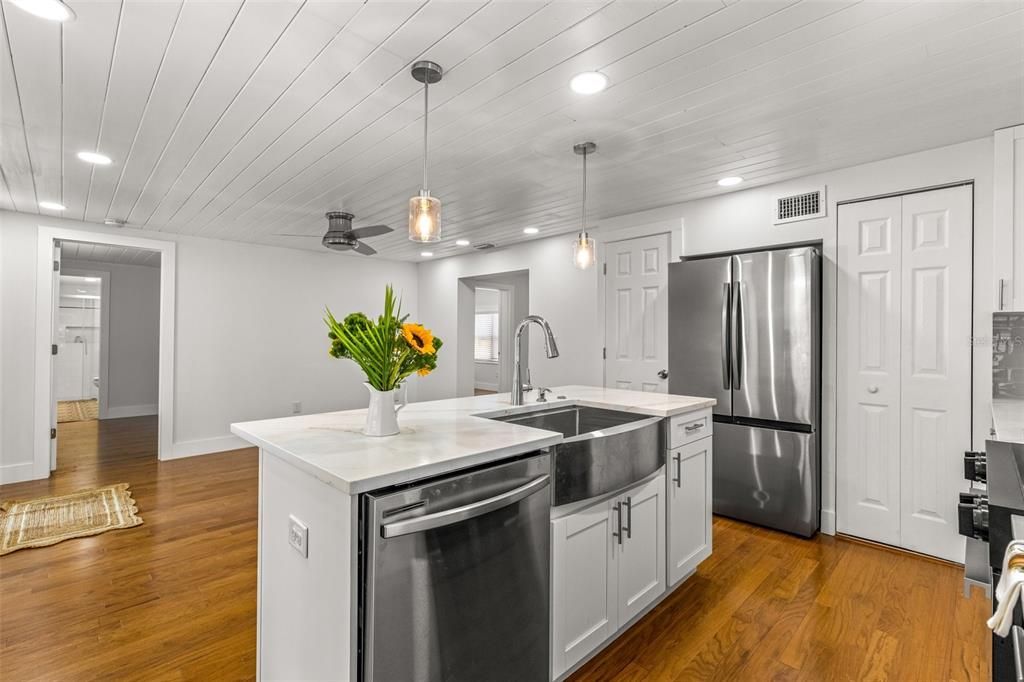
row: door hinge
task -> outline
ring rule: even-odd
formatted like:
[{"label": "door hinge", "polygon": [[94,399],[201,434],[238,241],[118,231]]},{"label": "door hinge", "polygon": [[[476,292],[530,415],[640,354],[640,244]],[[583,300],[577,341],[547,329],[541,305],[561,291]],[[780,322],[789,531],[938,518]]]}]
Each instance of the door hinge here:
[{"label": "door hinge", "polygon": [[50,439],[56,439],[57,435],[57,429],[55,428],[51,428],[50,431]]},{"label": "door hinge", "polygon": [[607,358],[607,350],[605,346],[603,349],[602,347],[602,358],[605,359]]},{"label": "door hinge", "polygon": [[607,263],[604,263],[603,266],[603,274],[606,275],[607,275]]},{"label": "door hinge", "polygon": [[60,268],[60,263],[58,260],[54,260],[53,263],[53,271],[58,272],[59,272]]},{"label": "door hinge", "polygon": [[57,355],[58,353],[58,345],[56,344],[52,344],[51,347],[51,354],[53,355]]}]

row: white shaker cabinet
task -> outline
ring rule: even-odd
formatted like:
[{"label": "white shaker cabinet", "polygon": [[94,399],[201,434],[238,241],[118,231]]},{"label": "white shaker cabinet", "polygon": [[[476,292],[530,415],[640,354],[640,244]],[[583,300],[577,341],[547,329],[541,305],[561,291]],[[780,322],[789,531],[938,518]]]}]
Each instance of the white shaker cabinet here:
[{"label": "white shaker cabinet", "polygon": [[596,504],[579,512],[552,521],[552,591],[553,665],[555,678],[577,663],[615,632],[617,615],[618,566],[612,551],[617,524],[617,499],[610,499]]},{"label": "white shaker cabinet", "polygon": [[618,622],[620,627],[626,624],[660,596],[665,591],[665,550],[666,540],[665,490],[664,475],[654,479],[631,490],[619,498],[622,520],[621,538],[617,538],[612,554],[618,554]]},{"label": "white shaker cabinet", "polygon": [[668,557],[668,585],[673,586],[694,571],[700,563],[710,555],[712,550],[712,437],[706,437],[670,451],[668,459],[667,489]]},{"label": "white shaker cabinet", "polygon": [[552,520],[552,581],[553,675],[556,679],[593,651],[663,594],[665,587],[665,474],[660,474],[645,482],[575,513]]},{"label": "white shaker cabinet", "polygon": [[994,177],[993,232],[995,295],[994,310],[1024,310],[1024,124],[998,130],[994,134]]}]

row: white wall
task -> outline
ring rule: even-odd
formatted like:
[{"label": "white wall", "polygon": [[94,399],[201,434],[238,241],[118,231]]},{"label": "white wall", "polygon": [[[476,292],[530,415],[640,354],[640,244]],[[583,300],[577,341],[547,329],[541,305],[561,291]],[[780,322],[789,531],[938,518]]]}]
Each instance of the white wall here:
[{"label": "white wall", "polygon": [[404,297],[402,310],[417,315],[416,265],[380,259],[261,246],[192,237],[175,237],[154,231],[106,228],[101,225],[0,211],[0,329],[3,413],[0,417],[0,482],[23,480],[31,475],[34,386],[35,269],[38,225],[177,241],[176,357],[174,379],[173,457],[243,446],[227,429],[231,422],[289,415],[292,401],[302,401],[304,413],[366,406],[360,371],[352,362],[330,359],[322,317],[325,304],[340,316],[357,309],[378,315],[382,306],[384,285],[391,282]]},{"label": "white wall", "polygon": [[[598,239],[599,258],[603,242],[666,231],[672,235],[672,255],[696,255],[809,241],[822,241],[825,259],[823,283],[823,528],[834,525],[834,491],[836,378],[836,203],[844,201],[969,180],[974,180],[974,334],[989,335],[995,290],[990,276],[992,265],[992,197],[993,145],[990,137],[782,183],[740,191],[601,221],[593,232]],[[535,384],[555,385],[571,383],[601,384],[604,378],[600,352],[603,345],[603,300],[597,268],[581,272],[572,268],[568,254],[571,236],[563,235],[491,252],[475,253],[421,265],[419,277],[422,316],[452,337],[457,315],[453,296],[457,278],[504,269],[529,269],[531,281],[531,311],[548,317],[558,338],[562,357],[552,360],[544,359],[539,337],[532,339]],[[774,198],[827,184],[827,214],[824,218],[773,226]],[[988,352],[974,353],[973,448],[982,447],[989,428],[991,368]],[[443,365],[424,384],[421,394],[434,399],[455,395],[454,372]],[[961,330],[966,341],[971,331]]]},{"label": "white wall", "polygon": [[109,272],[109,300],[101,301],[101,305],[109,306],[107,386],[107,416],[112,418],[156,413],[158,400],[160,269],[156,267],[66,259],[62,259],[62,270],[100,270]]}]

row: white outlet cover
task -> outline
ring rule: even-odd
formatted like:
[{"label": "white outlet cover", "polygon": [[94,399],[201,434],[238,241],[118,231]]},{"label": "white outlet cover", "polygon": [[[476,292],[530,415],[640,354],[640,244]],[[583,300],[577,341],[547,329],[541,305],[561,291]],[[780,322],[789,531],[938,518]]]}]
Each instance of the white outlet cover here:
[{"label": "white outlet cover", "polygon": [[288,542],[298,553],[304,557],[308,557],[308,527],[300,521],[295,516],[289,515],[289,521]]}]

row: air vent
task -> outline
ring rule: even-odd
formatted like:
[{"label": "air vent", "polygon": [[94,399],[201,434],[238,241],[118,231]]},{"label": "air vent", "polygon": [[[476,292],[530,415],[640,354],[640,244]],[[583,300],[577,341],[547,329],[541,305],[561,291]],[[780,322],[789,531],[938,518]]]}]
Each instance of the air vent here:
[{"label": "air vent", "polygon": [[777,198],[774,224],[780,224],[823,217],[826,215],[825,202],[825,187],[816,190]]},{"label": "air vent", "polygon": [[474,250],[486,250],[490,249],[495,248],[495,244],[486,242],[484,243],[478,243],[473,245]]}]

